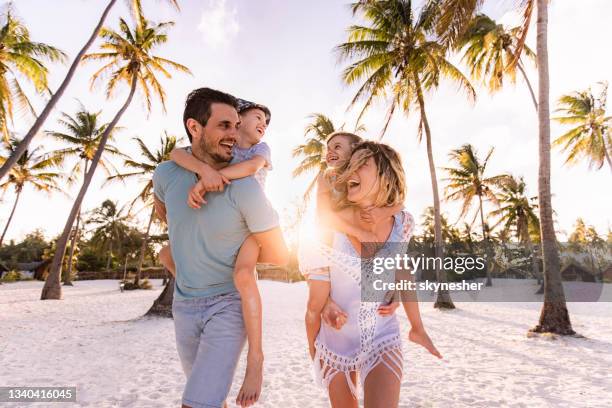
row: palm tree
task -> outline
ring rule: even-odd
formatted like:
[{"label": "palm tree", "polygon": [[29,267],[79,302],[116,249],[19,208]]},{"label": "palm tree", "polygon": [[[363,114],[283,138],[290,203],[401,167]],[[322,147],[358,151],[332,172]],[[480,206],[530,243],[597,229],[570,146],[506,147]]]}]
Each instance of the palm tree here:
[{"label": "palm tree", "polygon": [[17,148],[13,153],[0,168],[0,180],[5,176],[25,152],[34,137],[38,134],[44,123],[70,83],[79,64],[82,58],[97,37],[109,12],[117,0],[110,0],[103,12],[101,18],[83,47],[79,52],[73,61],[64,79],[56,91],[51,97],[47,104]]},{"label": "palm tree", "polygon": [[[65,158],[77,156],[79,159],[71,170],[71,174],[77,174],[82,172],[84,180],[88,171],[89,165],[93,159],[101,138],[108,124],[101,124],[99,119],[101,112],[89,112],[82,104],[74,117],[63,112],[57,123],[65,129],[61,131],[49,131],[45,133],[71,146],[50,153]],[[71,279],[75,246],[78,242],[79,228],[81,217],[81,209],[79,208],[75,226],[71,233],[71,239],[67,272],[64,277],[64,285],[72,286]],[[99,164],[109,175],[117,169],[101,156]],[[114,146],[107,144],[104,149],[106,155],[125,156]],[[110,141],[120,128],[116,127],[109,137]]]},{"label": "palm tree", "polygon": [[[434,204],[436,247],[436,256],[443,258],[443,246],[439,196],[435,165],[433,158],[432,137],[425,107],[425,92],[439,86],[439,81],[444,78],[452,80],[468,93],[470,99],[475,99],[475,92],[468,80],[446,57],[448,48],[433,40],[430,35],[438,12],[436,3],[428,3],[418,16],[412,11],[412,1],[408,0],[362,1],[353,4],[354,15],[361,12],[368,26],[354,25],[349,28],[349,40],[336,48],[342,60],[355,59],[343,72],[344,83],[351,84],[364,80],[351,103],[351,107],[361,99],[365,99],[365,103],[359,117],[360,118],[375,99],[384,98],[390,93],[390,98],[386,121],[381,132],[382,138],[395,111],[398,106],[406,112],[414,108],[418,110],[420,119],[418,135],[420,141],[425,133]],[[447,292],[439,292],[435,307],[446,308],[455,308]],[[447,280],[444,271],[439,269],[436,277],[441,281]]]},{"label": "palm tree", "polygon": [[[71,81],[82,58],[98,36],[106,18],[117,0],[109,0],[109,1],[92,33],[73,61],[64,79],[43,110],[22,141],[19,147],[15,151],[13,155],[0,167],[0,180],[7,174],[10,169],[24,153],[28,146],[41,129],[49,115],[62,96]],[[141,24],[144,19],[142,11],[141,0],[127,0],[134,15],[138,16],[137,21]],[[178,0],[165,0],[167,1],[178,9]]]},{"label": "palm tree", "polygon": [[534,91],[525,71],[523,61],[523,56],[534,62],[535,54],[526,44],[519,53],[519,44],[521,40],[521,33],[522,27],[515,27],[508,29],[482,13],[473,18],[464,34],[460,37],[456,47],[464,50],[462,61],[466,63],[471,75],[475,80],[483,82],[491,93],[498,91],[503,87],[505,78],[509,79],[511,83],[516,83],[516,72],[518,68],[528,87],[536,111],[537,113],[537,101]]},{"label": "palm tree", "polygon": [[[570,321],[561,279],[559,254],[554,226],[552,203],[550,168],[551,145],[550,140],[550,85],[548,49],[548,12],[549,0],[522,0],[519,4],[519,9],[523,17],[519,39],[516,48],[517,56],[521,54],[533,14],[537,9],[537,45],[536,49],[538,73],[538,94],[539,148],[538,193],[540,217],[540,230],[543,259],[545,292],[543,305],[538,324],[531,332],[550,332],[563,335],[575,334]],[[464,33],[475,12],[486,0],[441,0],[439,7],[440,12],[436,24],[438,34],[449,44],[453,44]],[[519,61],[515,56],[515,62]]]},{"label": "palm tree", "polygon": [[59,283],[61,272],[61,264],[65,251],[70,231],[83,199],[105,147],[111,133],[121,117],[130,104],[138,86],[141,90],[149,113],[151,108],[152,97],[157,96],[165,113],[165,91],[154,74],[159,71],[168,78],[172,77],[166,68],[172,68],[182,72],[190,73],[188,68],[180,64],[152,54],[153,49],[168,41],[164,30],[174,23],[168,22],[150,26],[148,21],[144,20],[132,30],[124,20],[120,18],[119,33],[107,28],[101,29],[100,36],[105,40],[101,47],[105,51],[84,56],[84,61],[95,60],[110,61],[92,76],[92,86],[105,74],[111,74],[106,87],[106,93],[109,99],[120,84],[128,85],[130,89],[127,99],[103,133],[97,150],[92,160],[91,165],[84,182],[75,201],[57,246],[57,250],[52,262],[50,272],[41,295],[41,299],[61,299],[61,287]]},{"label": "palm tree", "polygon": [[[465,144],[459,148],[451,151],[449,155],[451,161],[454,161],[457,166],[456,168],[443,168],[450,176],[443,181],[447,181],[445,200],[458,201],[462,201],[462,206],[459,218],[465,217],[472,207],[475,198],[478,198],[478,209],[471,223],[472,225],[478,213],[480,216],[483,240],[486,247],[489,239],[485,222],[483,203],[483,198],[497,205],[497,200],[493,188],[498,187],[509,176],[504,174],[495,176],[487,177],[485,175],[486,168],[494,149],[490,149],[484,160],[479,159],[476,150],[469,144]],[[487,268],[487,277],[486,286],[491,286],[490,268]]]},{"label": "palm tree", "polygon": [[176,146],[178,142],[176,136],[171,136],[164,132],[164,134],[160,139],[160,146],[156,151],[152,151],[144,142],[141,138],[134,138],[140,148],[142,159],[141,161],[135,161],[131,159],[125,159],[124,164],[130,171],[125,173],[118,173],[109,177],[108,181],[115,180],[119,180],[123,181],[136,178],[142,179],[145,183],[143,188],[132,204],[139,200],[146,204],[144,205],[151,208],[149,219],[142,243],[140,253],[137,272],[134,283],[135,287],[139,287],[139,283],[150,231],[155,215],[155,210],[153,206],[152,193],[153,188],[152,175],[158,165],[165,161],[170,160],[170,153]]},{"label": "palm tree", "polygon": [[501,224],[504,231],[509,231],[514,230],[517,240],[525,245],[531,256],[532,262],[532,272],[540,284],[540,278],[539,265],[536,251],[533,242],[533,235],[538,240],[540,225],[538,217],[536,213],[537,205],[536,203],[537,197],[528,197],[526,193],[526,184],[523,177],[517,178],[510,176],[500,185],[500,190],[497,194],[497,199],[500,206],[489,214],[493,217],[499,218],[492,228],[494,228]]},{"label": "palm tree", "polygon": [[565,134],[559,137],[553,142],[553,146],[561,146],[564,152],[568,152],[566,163],[573,164],[577,163],[580,158],[585,158],[589,163],[589,167],[603,168],[604,158],[612,171],[612,162],[610,157],[612,149],[612,137],[610,131],[612,124],[612,116],[606,116],[607,92],[607,83],[603,83],[603,89],[597,98],[591,89],[562,96],[558,102],[559,108],[555,111],[565,114],[554,119],[563,124],[575,126]]},{"label": "palm tree", "polygon": [[92,224],[97,226],[90,241],[95,245],[108,251],[106,270],[110,270],[112,260],[113,256],[114,242],[120,243],[128,237],[129,228],[126,223],[130,217],[125,211],[125,207],[118,209],[116,203],[107,199],[101,205],[92,212],[91,217],[87,220],[87,224]]},{"label": "palm tree", "polygon": [[36,118],[36,113],[24,91],[20,80],[25,80],[32,84],[38,93],[42,93],[48,90],[48,69],[44,66],[44,61],[55,62],[65,60],[65,54],[55,47],[42,43],[32,41],[27,27],[12,15],[10,8],[6,15],[6,20],[0,28],[0,129],[6,141],[10,138],[7,124],[8,120],[13,120],[15,103],[20,110],[26,111]]},{"label": "palm tree", "polygon": [[[62,191],[57,182],[64,176],[54,170],[61,162],[61,158],[47,154],[42,152],[42,145],[30,151],[27,151],[12,169],[7,180],[0,185],[0,189],[4,192],[10,187],[13,187],[15,191],[15,200],[10,214],[0,237],[0,246],[2,245],[7,231],[12,220],[24,187],[31,186],[38,191],[43,191],[49,193],[55,191]],[[12,136],[8,142],[4,141],[4,148],[10,154],[21,141]]]}]

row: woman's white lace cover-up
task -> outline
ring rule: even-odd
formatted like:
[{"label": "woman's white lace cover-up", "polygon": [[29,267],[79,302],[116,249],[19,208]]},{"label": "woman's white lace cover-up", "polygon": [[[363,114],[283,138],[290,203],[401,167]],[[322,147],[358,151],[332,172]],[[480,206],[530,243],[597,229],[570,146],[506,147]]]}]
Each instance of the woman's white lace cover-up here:
[{"label": "woman's white lace cover-up", "polygon": [[[372,288],[371,279],[381,279],[373,274],[371,267],[367,267],[368,262],[360,258],[345,234],[335,232],[332,247],[319,242],[309,242],[300,246],[300,269],[307,278],[311,271],[329,270],[329,278],[331,285],[330,298],[349,315],[346,323],[339,331],[323,323],[315,342],[314,375],[318,384],[327,387],[336,374],[344,373],[353,394],[357,397],[357,393],[349,376],[350,372],[358,372],[362,386],[369,372],[381,362],[401,380],[402,372],[402,355],[400,329],[396,316],[382,317],[376,312],[382,302],[362,302],[362,277],[369,281],[364,288]],[[396,253],[406,253],[414,224],[413,217],[405,210],[394,216],[394,225],[386,245],[375,255],[394,257]],[[393,253],[385,253],[385,248]]]}]

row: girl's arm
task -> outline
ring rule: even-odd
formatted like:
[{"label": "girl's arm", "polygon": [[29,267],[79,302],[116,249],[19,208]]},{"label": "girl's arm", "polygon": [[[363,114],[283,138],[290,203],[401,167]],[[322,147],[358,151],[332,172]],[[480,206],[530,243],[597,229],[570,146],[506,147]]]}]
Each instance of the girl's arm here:
[{"label": "girl's arm", "polygon": [[314,359],[316,350],[315,347],[315,341],[321,326],[321,313],[329,297],[330,291],[330,280],[308,279],[309,291],[309,295],[305,317],[305,322],[308,345],[311,359]]},{"label": "girl's arm", "polygon": [[399,204],[394,206],[376,207],[360,211],[360,217],[362,221],[369,223],[374,223],[379,220],[393,216],[397,213],[403,209],[403,205]]}]

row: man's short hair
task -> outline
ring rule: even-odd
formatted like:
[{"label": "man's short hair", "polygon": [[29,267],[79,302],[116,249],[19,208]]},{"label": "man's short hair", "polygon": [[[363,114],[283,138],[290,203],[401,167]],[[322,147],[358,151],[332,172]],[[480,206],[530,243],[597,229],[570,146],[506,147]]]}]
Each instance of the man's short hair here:
[{"label": "man's short hair", "polygon": [[211,107],[213,103],[217,103],[226,104],[238,109],[238,101],[233,95],[209,88],[201,88],[191,91],[187,97],[183,117],[183,121],[186,132],[190,142],[192,141],[192,136],[187,126],[187,120],[191,118],[199,122],[202,126],[206,126],[207,122],[211,115]]}]

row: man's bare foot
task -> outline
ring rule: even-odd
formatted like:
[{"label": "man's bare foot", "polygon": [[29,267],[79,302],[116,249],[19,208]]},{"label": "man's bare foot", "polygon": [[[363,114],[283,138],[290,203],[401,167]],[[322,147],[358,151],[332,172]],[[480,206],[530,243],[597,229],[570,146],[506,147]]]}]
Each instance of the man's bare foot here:
[{"label": "man's bare foot", "polygon": [[442,359],[442,356],[433,343],[424,329],[411,329],[409,333],[409,340],[415,343],[420,345],[429,351],[433,355],[441,359]]},{"label": "man's bare foot", "polygon": [[250,352],[247,356],[247,364],[246,371],[243,383],[236,399],[236,404],[242,407],[247,407],[256,403],[261,395],[261,391],[263,378],[263,354],[253,355]]}]

